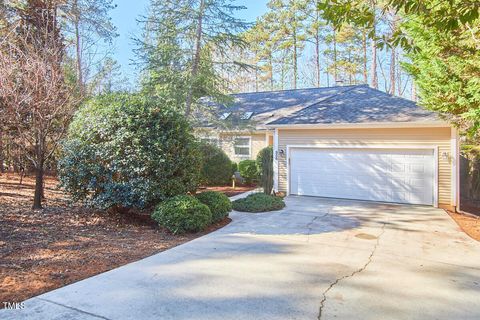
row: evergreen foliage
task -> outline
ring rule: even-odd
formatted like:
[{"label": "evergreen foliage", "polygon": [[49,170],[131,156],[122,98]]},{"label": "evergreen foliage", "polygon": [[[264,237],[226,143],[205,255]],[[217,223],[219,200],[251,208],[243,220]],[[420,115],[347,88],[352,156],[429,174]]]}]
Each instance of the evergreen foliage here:
[{"label": "evergreen foliage", "polygon": [[204,204],[208,206],[212,214],[212,222],[217,222],[222,220],[227,217],[229,213],[232,209],[232,204],[228,197],[224,194],[219,192],[211,191],[207,191],[196,195],[197,199]]},{"label": "evergreen foliage", "polygon": [[200,171],[201,159],[198,148],[188,123],[182,116],[168,107],[168,101],[147,98],[140,95],[114,94],[97,97],[90,101],[77,112],[70,127],[68,137],[64,144],[58,169],[61,186],[75,199],[100,208],[107,208],[115,206],[143,208],[158,203],[166,198],[196,190]]},{"label": "evergreen foliage", "polygon": [[218,147],[208,143],[201,143],[200,148],[202,155],[202,160],[203,164],[201,172],[201,182],[202,184],[211,186],[216,185],[225,185],[230,183],[233,172],[232,171],[232,162],[224,151]]},{"label": "evergreen foliage", "polygon": [[265,194],[269,195],[272,193],[273,185],[273,147],[269,146],[261,150],[257,156],[257,164],[260,176],[260,183],[263,188]]},{"label": "evergreen foliage", "polygon": [[212,221],[212,214],[207,205],[201,203],[197,198],[186,195],[179,195],[168,199],[159,204],[152,214],[152,218],[159,223],[159,225],[166,228],[174,234],[181,234],[189,232],[198,232],[204,230]]},{"label": "evergreen foliage", "polygon": [[265,193],[256,193],[250,195],[245,198],[240,199],[236,200],[232,203],[234,210],[244,212],[263,212],[279,210],[283,209],[286,206],[282,198],[264,194]]},{"label": "evergreen foliage", "polygon": [[259,174],[256,162],[255,160],[244,160],[239,162],[238,166],[240,174],[245,180],[246,184],[251,184],[256,180],[258,179],[258,174]]},{"label": "evergreen foliage", "polygon": [[[393,0],[383,4],[382,12],[396,12],[403,18],[391,37],[380,39],[380,45],[389,47],[400,46],[407,51],[409,60],[403,64],[413,78],[418,89],[420,105],[439,113],[445,118],[461,128],[463,133],[468,135],[470,139],[478,141],[480,124],[480,63],[480,2],[473,0],[460,1],[424,0]],[[370,37],[375,37],[375,23],[376,10],[375,1],[357,0],[325,1],[318,3],[324,17],[338,29],[346,23],[369,30]]]}]

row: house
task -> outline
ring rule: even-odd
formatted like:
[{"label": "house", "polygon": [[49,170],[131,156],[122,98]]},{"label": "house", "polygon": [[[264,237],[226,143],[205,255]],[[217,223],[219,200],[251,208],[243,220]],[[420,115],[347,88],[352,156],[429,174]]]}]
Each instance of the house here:
[{"label": "house", "polygon": [[364,85],[359,85],[252,93],[235,94],[233,104],[228,106],[211,104],[220,123],[229,125],[211,124],[202,126],[204,138],[214,140],[235,161],[255,158],[259,150],[271,144],[274,149],[274,190],[288,194],[438,206],[443,208],[454,209],[458,204],[458,166],[459,152],[458,133],[451,125],[439,118],[437,114],[423,109],[410,100],[392,96]]}]

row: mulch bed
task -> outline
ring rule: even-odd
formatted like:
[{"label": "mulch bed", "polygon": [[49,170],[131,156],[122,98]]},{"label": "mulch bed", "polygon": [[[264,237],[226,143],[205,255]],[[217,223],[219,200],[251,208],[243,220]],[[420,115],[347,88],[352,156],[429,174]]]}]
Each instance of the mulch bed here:
[{"label": "mulch bed", "polygon": [[257,188],[257,186],[254,186],[243,185],[239,186],[235,186],[237,187],[234,189],[230,186],[219,186],[205,187],[201,188],[196,192],[215,191],[220,192],[225,194],[229,197],[230,197],[246,192],[253,190]]},{"label": "mulch bed", "polygon": [[476,217],[472,215],[470,215],[448,211],[447,210],[448,213],[464,232],[472,238],[478,241],[480,241],[480,217]]},{"label": "mulch bed", "polygon": [[10,174],[0,174],[0,302],[20,302],[26,299],[129,263],[184,243],[222,227],[230,222],[228,218],[212,226],[207,230],[201,233],[176,236],[160,228],[146,215],[100,211],[71,204],[66,196],[56,188],[57,182],[54,178],[46,178],[45,201],[45,209],[41,211],[31,211],[35,180],[27,176],[20,186],[18,176]]}]

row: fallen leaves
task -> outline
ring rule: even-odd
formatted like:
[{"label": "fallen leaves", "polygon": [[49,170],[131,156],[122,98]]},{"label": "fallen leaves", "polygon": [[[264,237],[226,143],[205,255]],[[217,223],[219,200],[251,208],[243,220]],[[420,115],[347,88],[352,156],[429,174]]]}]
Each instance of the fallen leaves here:
[{"label": "fallen leaves", "polygon": [[143,258],[178,245],[221,227],[230,221],[225,220],[202,233],[176,236],[158,228],[148,214],[122,214],[91,209],[69,203],[68,198],[56,187],[57,183],[56,179],[50,177],[46,179],[45,200],[45,209],[40,211],[31,211],[34,180],[29,177],[25,178],[22,185],[19,184],[19,177],[11,174],[1,174],[0,182],[0,301],[18,302],[45,292]]}]

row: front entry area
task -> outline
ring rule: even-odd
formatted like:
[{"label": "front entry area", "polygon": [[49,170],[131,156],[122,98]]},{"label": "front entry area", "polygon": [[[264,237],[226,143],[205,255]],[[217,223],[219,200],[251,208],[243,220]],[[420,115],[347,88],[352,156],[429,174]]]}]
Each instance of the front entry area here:
[{"label": "front entry area", "polygon": [[289,153],[289,194],[296,195],[313,196],[399,203],[429,205],[435,205],[435,173],[436,169],[434,149],[414,149],[350,148],[290,148]]}]

